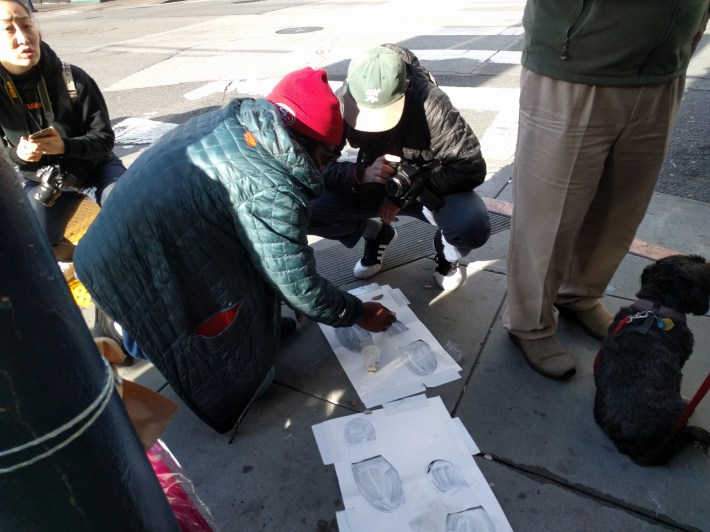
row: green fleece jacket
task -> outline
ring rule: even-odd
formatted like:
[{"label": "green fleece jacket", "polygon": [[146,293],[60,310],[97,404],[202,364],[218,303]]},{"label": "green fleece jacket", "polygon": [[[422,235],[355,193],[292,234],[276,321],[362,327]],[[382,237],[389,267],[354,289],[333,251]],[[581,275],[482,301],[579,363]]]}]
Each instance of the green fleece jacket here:
[{"label": "green fleece jacket", "polygon": [[709,6],[709,0],[528,0],[524,12],[525,45],[522,58],[522,65],[536,73],[563,81],[606,86],[638,86],[662,84],[684,74],[690,59],[692,38],[701,27]]}]

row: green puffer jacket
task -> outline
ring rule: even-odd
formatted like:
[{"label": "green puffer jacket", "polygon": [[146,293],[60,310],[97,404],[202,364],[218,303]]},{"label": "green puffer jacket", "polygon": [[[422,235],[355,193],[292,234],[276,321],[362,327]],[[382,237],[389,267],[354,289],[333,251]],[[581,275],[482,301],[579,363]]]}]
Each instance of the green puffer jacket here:
[{"label": "green puffer jacket", "polygon": [[[74,257],[76,273],[97,303],[126,329],[188,406],[213,428],[223,433],[233,426],[272,366],[279,342],[280,300],[314,320],[337,327],[354,325],[363,311],[360,300],[338,289],[317,274],[312,250],[307,244],[307,229],[311,199],[322,192],[322,180],[317,168],[285,128],[273,103],[261,100],[234,100],[224,108],[201,115],[172,130],[143,153],[123,176],[77,248]],[[195,334],[195,328],[226,308],[238,311],[233,322],[215,336]]]},{"label": "green puffer jacket", "polygon": [[708,0],[528,0],[524,12],[525,45],[521,63],[531,71],[556,79],[569,82],[609,86],[638,86],[663,84],[684,74],[690,59],[692,38],[699,29],[708,8]]}]

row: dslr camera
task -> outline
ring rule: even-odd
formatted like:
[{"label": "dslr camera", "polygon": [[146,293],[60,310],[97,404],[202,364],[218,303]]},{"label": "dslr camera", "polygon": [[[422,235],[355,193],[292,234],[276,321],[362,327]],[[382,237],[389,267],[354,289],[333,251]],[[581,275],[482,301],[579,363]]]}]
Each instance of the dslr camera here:
[{"label": "dslr camera", "polygon": [[62,190],[67,174],[57,165],[48,165],[37,170],[36,175],[39,184],[33,197],[38,200],[44,205],[48,207],[52,207],[61,194]]},{"label": "dslr camera", "polygon": [[421,181],[421,176],[416,176],[419,172],[419,168],[411,164],[391,161],[387,162],[397,170],[396,174],[386,181],[385,186],[387,194],[393,198],[400,200],[404,200],[415,185],[419,185]]},{"label": "dslr camera", "polygon": [[410,163],[400,161],[398,157],[387,158],[387,163],[397,170],[396,174],[390,178],[385,183],[385,189],[388,196],[401,208],[409,204],[415,199],[419,201],[432,211],[438,210],[441,200],[426,187],[423,177],[420,173],[420,168]]}]

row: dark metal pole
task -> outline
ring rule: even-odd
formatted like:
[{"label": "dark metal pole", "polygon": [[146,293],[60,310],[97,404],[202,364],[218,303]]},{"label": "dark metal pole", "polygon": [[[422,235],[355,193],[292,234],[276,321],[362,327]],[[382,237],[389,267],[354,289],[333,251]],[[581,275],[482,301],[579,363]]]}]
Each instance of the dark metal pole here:
[{"label": "dark metal pole", "polygon": [[177,523],[113,384],[110,371],[98,351],[24,194],[19,176],[0,158],[0,368],[0,530],[19,531],[62,530],[85,531],[179,531]]}]

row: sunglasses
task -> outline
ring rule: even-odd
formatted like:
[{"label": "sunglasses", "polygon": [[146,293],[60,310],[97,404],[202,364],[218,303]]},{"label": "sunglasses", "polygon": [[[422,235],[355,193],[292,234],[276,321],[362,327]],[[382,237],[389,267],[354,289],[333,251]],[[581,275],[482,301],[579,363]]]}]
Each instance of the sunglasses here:
[{"label": "sunglasses", "polygon": [[[321,142],[315,140],[311,138],[296,134],[293,135],[306,150],[314,161],[319,160],[319,164],[326,166],[340,158],[342,152],[336,148],[335,150],[329,150],[327,146]],[[319,154],[319,148],[323,153]]]},{"label": "sunglasses", "polygon": [[324,145],[320,143],[321,148],[327,155],[321,157],[321,161],[324,166],[326,166],[329,164],[338,160],[342,152],[336,148],[336,149],[331,151]]}]

